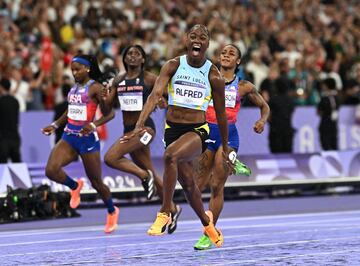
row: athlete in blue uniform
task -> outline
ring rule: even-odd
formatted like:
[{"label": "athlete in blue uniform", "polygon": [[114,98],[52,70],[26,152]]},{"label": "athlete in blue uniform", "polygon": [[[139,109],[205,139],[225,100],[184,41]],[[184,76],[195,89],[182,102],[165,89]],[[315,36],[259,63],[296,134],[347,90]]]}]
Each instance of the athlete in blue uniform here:
[{"label": "athlete in blue uniform", "polygon": [[100,145],[96,127],[106,123],[114,117],[114,112],[111,112],[95,121],[94,118],[96,110],[99,104],[102,111],[105,110],[105,102],[102,100],[101,93],[103,87],[98,81],[102,75],[95,57],[87,55],[81,55],[73,58],[71,65],[72,72],[76,83],[69,93],[67,99],[69,104],[65,113],[50,125],[41,130],[46,136],[54,133],[57,128],[66,124],[62,138],[56,145],[51,153],[46,166],[46,176],[53,181],[63,184],[70,188],[71,197],[70,204],[71,208],[77,208],[80,203],[80,192],[83,186],[84,181],[80,179],[75,181],[64,172],[63,167],[75,160],[80,155],[87,175],[93,187],[100,195],[108,209],[108,214],[105,229],[106,234],[116,230],[119,213],[119,209],[114,206],[109,188],[103,183],[101,175]]},{"label": "athlete in blue uniform", "polygon": [[[220,72],[226,81],[225,92],[225,102],[228,125],[228,145],[232,151],[237,152],[239,147],[239,138],[236,126],[237,117],[241,106],[241,102],[244,97],[248,97],[260,110],[261,116],[254,124],[254,131],[257,133],[262,133],[270,112],[269,106],[258,92],[252,83],[241,79],[236,75],[236,71],[240,63],[241,57],[241,52],[234,44],[224,46],[220,55]],[[222,156],[223,143],[220,137],[220,129],[214,108],[211,103],[206,113],[206,119],[210,127],[210,135],[207,149],[199,158],[196,165],[195,178],[201,191],[205,189],[208,184],[211,190],[211,195],[209,205],[209,209],[213,212],[215,225],[223,208],[224,200],[224,185],[230,173],[228,169],[223,167]],[[198,250],[211,248],[212,244],[208,236],[205,233],[193,247]],[[236,160],[235,169],[242,168],[242,173],[250,174],[249,169]]]}]

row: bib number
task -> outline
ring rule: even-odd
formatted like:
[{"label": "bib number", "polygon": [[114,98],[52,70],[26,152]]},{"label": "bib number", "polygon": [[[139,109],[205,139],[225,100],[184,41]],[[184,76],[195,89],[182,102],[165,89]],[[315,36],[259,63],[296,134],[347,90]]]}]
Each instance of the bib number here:
[{"label": "bib number", "polygon": [[[225,107],[230,108],[234,108],[236,105],[236,96],[237,92],[235,91],[225,91]],[[214,106],[213,104],[213,100],[212,100],[209,102],[209,106]]]},{"label": "bib number", "polygon": [[68,107],[68,113],[67,115],[70,119],[78,121],[86,121],[87,119],[87,109],[85,105],[71,105],[71,103]]},{"label": "bib number", "polygon": [[225,107],[234,108],[236,104],[236,96],[237,92],[235,91],[225,91]]},{"label": "bib number", "polygon": [[151,141],[152,137],[152,135],[147,132],[145,132],[143,136],[140,138],[140,142],[145,145],[146,145]]},{"label": "bib number", "polygon": [[143,98],[142,93],[138,93],[140,94],[124,95],[119,95],[118,97],[121,109],[121,110],[126,111],[141,111],[143,107]]},{"label": "bib number", "polygon": [[203,104],[205,97],[205,89],[200,89],[195,87],[183,85],[179,86],[175,84],[174,85],[174,101],[177,103],[187,105],[201,106]]}]

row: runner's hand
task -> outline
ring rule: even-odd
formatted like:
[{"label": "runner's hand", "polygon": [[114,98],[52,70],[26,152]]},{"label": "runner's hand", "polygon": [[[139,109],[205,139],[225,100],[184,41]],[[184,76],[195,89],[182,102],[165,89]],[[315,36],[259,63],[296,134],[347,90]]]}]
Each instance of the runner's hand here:
[{"label": "runner's hand", "polygon": [[123,136],[123,137],[120,138],[120,143],[125,143],[134,138],[137,137],[140,139],[140,138],[146,131],[147,130],[143,127],[136,127],[133,131],[128,133],[128,134]]},{"label": "runner's hand", "polygon": [[82,136],[87,136],[93,132],[96,131],[96,127],[94,123],[92,123],[94,122],[87,124],[83,126],[84,127],[80,130],[79,134]]},{"label": "runner's hand", "polygon": [[50,125],[46,126],[47,127],[41,129],[42,133],[47,136],[48,136],[54,133],[56,129],[54,125]]},{"label": "runner's hand", "polygon": [[265,121],[264,121],[260,119],[259,120],[255,122],[254,127],[254,131],[259,134],[263,132],[265,124]]},{"label": "runner's hand", "polygon": [[164,109],[168,107],[168,104],[166,99],[162,96],[161,96],[158,101],[157,105],[160,109]]},{"label": "runner's hand", "polygon": [[103,86],[101,90],[100,95],[103,100],[106,100],[109,94],[112,82],[113,81],[106,83],[104,81]]}]

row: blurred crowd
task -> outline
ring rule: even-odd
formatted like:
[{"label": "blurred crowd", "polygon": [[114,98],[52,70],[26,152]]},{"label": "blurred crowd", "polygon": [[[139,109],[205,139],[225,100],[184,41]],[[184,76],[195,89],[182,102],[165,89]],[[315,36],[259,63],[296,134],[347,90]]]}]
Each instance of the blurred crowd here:
[{"label": "blurred crowd", "polygon": [[103,71],[114,67],[120,72],[124,71],[121,54],[126,45],[137,43],[143,46],[148,56],[147,69],[157,74],[166,60],[184,52],[184,33],[193,25],[199,23],[206,25],[211,33],[211,41],[207,56],[214,62],[218,64],[219,52],[223,44],[234,43],[240,48],[243,56],[239,74],[252,81],[267,100],[285,91],[296,105],[318,105],[322,92],[322,81],[332,78],[336,85],[334,91],[338,96],[341,104],[358,104],[360,100],[360,0],[220,0],[118,0],[89,1],[73,0],[1,0],[0,7],[0,78],[9,80],[11,84],[11,92],[19,101],[21,111],[30,110],[53,110],[54,106],[63,100],[63,91],[69,88],[73,81],[70,67],[71,57],[80,53],[96,55]]}]

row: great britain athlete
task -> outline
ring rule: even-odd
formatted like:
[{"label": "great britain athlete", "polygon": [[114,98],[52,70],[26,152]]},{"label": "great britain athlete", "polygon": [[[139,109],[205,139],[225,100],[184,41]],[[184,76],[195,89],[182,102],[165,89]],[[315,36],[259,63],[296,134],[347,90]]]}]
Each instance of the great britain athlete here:
[{"label": "great britain athlete", "polygon": [[[150,235],[162,235],[171,221],[171,205],[174,193],[176,182],[179,181],[191,206],[204,226],[204,230],[214,244],[219,247],[223,244],[223,236],[220,230],[216,229],[213,223],[213,216],[211,211],[205,211],[201,197],[201,193],[197,186],[194,178],[192,161],[206,150],[206,141],[210,130],[205,119],[205,112],[211,99],[213,98],[214,106],[219,123],[220,133],[223,143],[227,143],[228,134],[225,107],[224,92],[225,82],[215,65],[205,58],[205,53],[209,45],[210,36],[206,27],[202,25],[195,25],[188,32],[186,36],[187,54],[167,61],[161,69],[160,74],[155,83],[154,88],[141,114],[132,137],[138,137],[144,134],[144,123],[161,98],[164,92],[168,91],[168,108],[166,117],[164,141],[166,147],[164,155],[164,161],[165,167],[163,181],[164,186],[162,207],[158,213],[155,221],[146,233]],[[229,164],[228,155],[229,147],[225,144],[223,148],[225,161]]]},{"label": "great britain athlete", "polygon": [[[130,135],[135,128],[135,125],[139,118],[141,112],[153,88],[157,76],[148,71],[143,70],[146,63],[146,55],[143,49],[140,45],[131,45],[126,48],[123,53],[123,62],[126,72],[115,77],[108,95],[106,89],[103,94],[108,106],[112,106],[117,97],[123,115],[124,135]],[[111,167],[134,175],[140,178],[148,199],[150,200],[154,195],[156,190],[161,200],[163,187],[162,180],[156,174],[151,159],[149,144],[155,135],[156,129],[153,120],[149,117],[145,122],[146,136],[142,138],[133,138],[129,141],[123,141],[123,137],[120,137],[110,148],[105,155],[104,159],[106,164]],[[172,203],[171,211],[174,218],[168,229],[168,233],[175,232],[177,219],[181,211],[181,207]],[[126,159],[125,154],[130,154],[132,160]],[[148,140],[144,141],[145,137]]]},{"label": "great britain athlete", "polygon": [[[225,101],[229,135],[228,140],[228,144],[231,150],[237,152],[239,147],[239,138],[236,126],[237,117],[241,106],[242,99],[246,97],[260,109],[261,117],[255,123],[253,128],[256,133],[262,133],[265,125],[269,116],[270,109],[267,103],[257,91],[255,87],[252,83],[245,80],[240,80],[236,73],[241,60],[241,52],[234,44],[230,44],[223,47],[220,56],[220,71],[226,82],[225,91]],[[209,184],[211,192],[209,207],[213,214],[215,225],[223,208],[224,200],[224,186],[231,169],[224,165],[222,156],[223,148],[222,141],[220,137],[219,126],[214,107],[210,104],[206,114],[206,119],[210,128],[210,134],[207,149],[200,157],[197,164],[195,178],[200,190],[203,191]],[[207,234],[205,232],[194,246],[195,249],[200,250],[211,248],[212,244]],[[250,175],[250,170],[246,166],[237,160],[234,167],[236,174],[241,174]]]},{"label": "great britain athlete", "polygon": [[[75,84],[71,89],[67,96],[68,104],[68,108],[61,117],[48,126],[41,130],[46,135],[53,134],[58,127],[66,124],[62,138],[53,149],[49,157],[46,167],[46,176],[51,180],[69,187],[71,196],[70,203],[70,207],[76,209],[80,203],[80,193],[85,181],[80,179],[76,180],[70,177],[64,172],[63,167],[75,160],[80,156],[84,166],[86,174],[90,181],[92,186],[100,195],[107,208],[108,212],[106,223],[104,231],[109,234],[116,229],[119,214],[119,210],[113,203],[109,188],[103,183],[101,175],[100,144],[96,128],[114,118],[114,111],[108,112],[102,97],[102,91],[103,87],[99,81],[102,75],[95,57],[88,55],[80,55],[73,58],[71,64],[72,73],[75,80]],[[102,112],[108,114],[94,121],[95,113],[98,106],[100,106]]]}]

